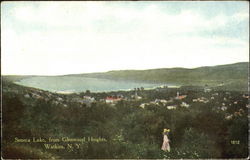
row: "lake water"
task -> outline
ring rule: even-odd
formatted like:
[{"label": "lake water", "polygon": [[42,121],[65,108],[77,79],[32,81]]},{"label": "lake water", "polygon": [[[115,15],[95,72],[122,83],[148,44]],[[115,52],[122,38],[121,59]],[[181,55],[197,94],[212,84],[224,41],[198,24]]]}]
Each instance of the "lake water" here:
[{"label": "lake water", "polygon": [[75,77],[30,77],[32,78],[27,78],[22,80],[18,82],[16,82],[17,84],[41,89],[53,92],[69,93],[74,92],[80,92],[84,91],[89,90],[93,92],[102,92],[124,90],[128,90],[136,88],[144,87],[145,89],[150,88],[154,88],[160,86],[164,84],[154,83],[149,83],[141,82],[143,83],[137,82],[116,80],[102,79],[97,78]]}]

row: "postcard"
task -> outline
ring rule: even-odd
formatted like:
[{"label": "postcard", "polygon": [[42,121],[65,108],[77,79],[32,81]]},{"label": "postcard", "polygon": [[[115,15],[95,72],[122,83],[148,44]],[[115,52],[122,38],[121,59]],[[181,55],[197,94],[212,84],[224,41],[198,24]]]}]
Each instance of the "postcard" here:
[{"label": "postcard", "polygon": [[2,126],[1,131],[2,159],[215,159],[248,158],[248,118],[249,100],[248,79],[249,57],[249,2],[245,1],[59,1],[3,1],[1,5],[1,90],[2,94],[1,99]]}]

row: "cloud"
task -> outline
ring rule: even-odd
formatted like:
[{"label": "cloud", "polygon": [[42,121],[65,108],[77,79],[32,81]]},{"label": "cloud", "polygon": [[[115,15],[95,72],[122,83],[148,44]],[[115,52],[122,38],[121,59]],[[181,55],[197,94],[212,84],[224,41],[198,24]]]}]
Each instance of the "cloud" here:
[{"label": "cloud", "polygon": [[[240,11],[230,16],[222,12],[208,18],[196,10],[188,9],[184,9],[174,14],[161,9],[157,3],[147,3],[142,7],[136,7],[136,5],[126,5],[126,3],[118,3],[98,2],[76,2],[72,3],[64,2],[42,2],[30,3],[26,2],[24,3],[18,3],[8,8],[8,12],[2,11],[3,22],[2,31],[2,70],[3,74],[63,74],[89,72],[105,71],[117,69],[139,69],[173,67],[196,67],[206,65],[213,65],[238,62],[248,60],[248,42],[239,36],[228,36],[228,33],[222,34],[221,30],[232,29],[227,26],[233,26],[237,29],[241,23],[245,23],[249,17],[248,13]],[[237,34],[237,30],[232,31]]]},{"label": "cloud", "polygon": [[234,14],[232,18],[237,21],[239,22],[242,21],[249,21],[249,13],[244,12],[240,12],[235,14]]},{"label": "cloud", "polygon": [[[136,29],[140,29],[141,26],[149,30],[153,30],[157,29],[164,30],[168,30],[171,32],[188,32],[207,28],[206,29],[224,26],[228,18],[222,15],[217,16],[209,20],[208,20],[203,17],[199,13],[189,10],[185,10],[180,13],[175,15],[169,14],[160,10],[157,5],[150,5],[140,10],[136,8],[127,7],[126,5],[114,8],[113,8],[105,3],[96,2],[76,3],[68,3],[64,2],[58,3],[52,2],[48,3],[44,2],[45,3],[38,3],[38,5],[28,5],[25,3],[19,7],[14,7],[14,17],[22,23],[27,23],[31,25],[40,25],[50,27],[75,27],[82,28],[80,27],[91,29],[96,23],[94,22],[102,21],[104,25],[110,25],[110,20],[116,20],[117,24],[126,27],[130,24],[136,22],[142,24]],[[242,14],[236,16],[242,17]],[[112,29],[112,25],[110,28]]]}]

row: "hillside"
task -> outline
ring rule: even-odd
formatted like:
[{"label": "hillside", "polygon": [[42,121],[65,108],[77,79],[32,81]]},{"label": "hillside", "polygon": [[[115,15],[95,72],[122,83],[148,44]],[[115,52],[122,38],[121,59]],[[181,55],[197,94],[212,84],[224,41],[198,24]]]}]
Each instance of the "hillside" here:
[{"label": "hillside", "polygon": [[[53,77],[58,79],[57,82],[64,81],[64,77],[70,78],[81,77],[96,78],[100,78],[104,79],[130,81],[140,82],[159,83],[163,83],[181,85],[195,85],[202,86],[207,85],[211,87],[216,87],[220,88],[224,90],[248,90],[248,62],[242,62],[240,63],[214,66],[194,68],[195,69],[179,68],[166,68],[143,70],[123,70],[111,71],[99,73],[77,74],[58,76],[36,76],[37,77],[49,78]],[[14,82],[24,79],[30,78],[35,76],[5,76],[3,78],[6,80]],[[83,82],[76,82],[81,83]],[[79,85],[81,84],[74,84]]]},{"label": "hillside", "polygon": [[69,76],[81,76],[97,78],[101,78],[121,80],[143,81],[147,82],[160,83],[171,83],[183,85],[204,85],[217,86],[223,84],[224,88],[228,88],[233,87],[233,89],[247,90],[248,70],[248,62],[242,62],[240,63],[231,64],[225,65],[214,66],[208,67],[201,67],[192,69],[182,68],[164,68],[160,69],[140,70],[127,70],[111,71],[103,73],[80,74],[76,75],[66,75]]},{"label": "hillside", "polygon": [[[3,132],[2,147],[3,159],[164,159],[181,159],[186,158],[190,159],[227,158],[243,158],[248,156],[248,128],[247,107],[249,95],[241,92],[219,91],[213,90],[206,92],[202,89],[198,89],[190,90],[186,87],[148,90],[141,89],[137,89],[137,93],[140,99],[134,97],[135,91],[128,91],[106,92],[97,93],[91,92],[83,92],[79,94],[59,94],[33,88],[26,87],[14,84],[5,80],[2,89],[2,128]],[[164,128],[168,128],[172,131],[169,134],[171,152],[166,152],[161,150],[162,140],[162,132]],[[122,95],[124,98],[112,103],[105,101],[107,97]],[[44,146],[58,146],[58,149],[49,149]],[[86,97],[93,97],[95,101],[86,101]],[[36,139],[42,138],[42,142],[33,141]],[[73,141],[64,141],[65,138],[73,139]],[[177,97],[177,91],[182,95]],[[20,140],[25,140],[30,142],[25,143]],[[52,138],[58,141],[49,141]]]},{"label": "hillside", "polygon": [[2,78],[4,82],[14,82],[19,81],[23,79],[34,77],[36,76],[28,75],[3,75]]}]

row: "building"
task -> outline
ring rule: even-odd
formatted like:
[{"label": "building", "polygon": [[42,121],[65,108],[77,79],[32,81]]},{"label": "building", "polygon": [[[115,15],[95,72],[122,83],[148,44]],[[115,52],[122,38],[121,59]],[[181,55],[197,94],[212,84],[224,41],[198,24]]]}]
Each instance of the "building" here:
[{"label": "building", "polygon": [[205,87],[204,90],[205,93],[209,92],[213,89],[207,88],[209,87]]},{"label": "building", "polygon": [[95,102],[95,98],[93,97],[87,96],[82,97],[84,98],[75,98],[72,100],[81,104],[86,104],[86,106],[91,106],[91,103]]},{"label": "building", "polygon": [[83,98],[84,100],[88,100],[92,102],[96,101],[95,100],[95,98],[93,97],[88,96],[84,96]]},{"label": "building", "polygon": [[166,109],[172,110],[177,108],[177,106],[175,105],[171,105],[166,107],[168,108]]},{"label": "building", "polygon": [[110,96],[106,98],[105,101],[105,102],[109,104],[113,104],[117,103],[117,102],[122,100],[124,98],[118,97],[114,97]]},{"label": "building", "polygon": [[136,100],[139,100],[143,98],[139,96],[138,97],[137,91],[135,91],[135,95],[133,95],[130,97]]},{"label": "building", "polygon": [[179,105],[182,107],[188,108],[190,105],[185,102],[183,102]]},{"label": "building", "polygon": [[195,99],[194,99],[191,101],[196,102],[208,103],[209,101],[207,98],[203,97]]},{"label": "building", "polygon": [[95,102],[95,98],[93,97],[88,96],[84,96],[82,102],[83,103],[87,105],[87,106],[91,106],[91,103]]},{"label": "building", "polygon": [[248,99],[249,99],[249,95],[244,94],[242,97]]},{"label": "building", "polygon": [[175,98],[175,99],[179,99],[179,100],[183,99],[187,97],[187,95],[180,95],[178,91],[177,94]]},{"label": "building", "polygon": [[147,103],[143,103],[139,106],[142,108],[145,108],[146,105],[149,105]]},{"label": "building", "polygon": [[227,107],[223,105],[221,108],[222,112],[223,111],[227,110]]}]

